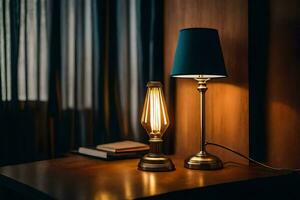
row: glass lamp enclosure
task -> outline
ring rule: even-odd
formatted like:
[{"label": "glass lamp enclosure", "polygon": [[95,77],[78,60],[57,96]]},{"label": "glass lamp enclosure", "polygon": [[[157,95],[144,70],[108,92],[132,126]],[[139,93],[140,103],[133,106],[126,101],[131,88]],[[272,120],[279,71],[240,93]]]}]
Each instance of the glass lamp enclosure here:
[{"label": "glass lamp enclosure", "polygon": [[144,104],[143,111],[141,119],[141,123],[144,128],[147,132],[150,138],[150,140],[154,139],[159,139],[161,138],[168,127],[170,122],[169,119],[165,100],[162,89],[162,84],[159,82],[149,82],[147,85],[148,88],[147,91]]}]

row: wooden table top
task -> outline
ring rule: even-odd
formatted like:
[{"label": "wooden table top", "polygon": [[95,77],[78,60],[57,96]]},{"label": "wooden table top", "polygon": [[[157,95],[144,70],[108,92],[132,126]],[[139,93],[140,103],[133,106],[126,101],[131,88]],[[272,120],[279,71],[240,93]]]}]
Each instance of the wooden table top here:
[{"label": "wooden table top", "polygon": [[176,166],[176,170],[171,172],[145,172],[137,170],[138,159],[107,161],[76,155],[72,155],[65,158],[41,161],[4,167],[0,168],[0,180],[8,185],[18,186],[23,192],[24,186],[45,195],[57,199],[101,199],[105,200],[124,199],[131,199],[145,197],[167,193],[175,191],[196,188],[204,188],[208,186],[220,184],[247,180],[278,175],[278,173],[258,168],[254,168],[243,165],[239,165],[231,163],[225,164],[224,170],[206,171],[190,170],[183,167],[183,159],[172,157],[173,161]]}]

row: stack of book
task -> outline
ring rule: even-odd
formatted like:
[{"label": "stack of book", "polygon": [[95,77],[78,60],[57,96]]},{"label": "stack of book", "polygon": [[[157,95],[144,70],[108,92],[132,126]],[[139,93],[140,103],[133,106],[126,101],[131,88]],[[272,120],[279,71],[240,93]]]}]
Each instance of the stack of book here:
[{"label": "stack of book", "polygon": [[118,159],[133,158],[137,158],[142,156],[147,153],[148,153],[149,149],[149,145],[138,142],[126,140],[124,141],[110,143],[98,145],[95,147],[81,147],[78,149],[78,153],[81,154],[100,158],[107,159]]}]

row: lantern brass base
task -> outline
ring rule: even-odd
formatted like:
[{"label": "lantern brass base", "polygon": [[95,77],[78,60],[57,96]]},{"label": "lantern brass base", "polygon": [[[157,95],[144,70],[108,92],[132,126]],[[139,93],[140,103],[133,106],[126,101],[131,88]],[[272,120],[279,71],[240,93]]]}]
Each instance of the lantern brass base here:
[{"label": "lantern brass base", "polygon": [[167,171],[171,171],[175,170],[175,167],[171,159],[161,154],[157,154],[149,153],[142,157],[138,164],[138,169],[143,171],[162,172]]},{"label": "lantern brass base", "polygon": [[217,157],[204,151],[205,152],[200,152],[197,154],[190,157],[186,159],[184,165],[186,168],[198,170],[214,170],[221,169],[223,168],[223,164],[221,160]]}]

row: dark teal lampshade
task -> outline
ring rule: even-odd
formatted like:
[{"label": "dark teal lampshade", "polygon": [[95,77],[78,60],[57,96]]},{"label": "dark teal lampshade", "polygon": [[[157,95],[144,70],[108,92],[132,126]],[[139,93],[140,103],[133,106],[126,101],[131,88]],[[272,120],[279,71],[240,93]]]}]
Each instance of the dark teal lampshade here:
[{"label": "dark teal lampshade", "polygon": [[182,29],[179,34],[179,38],[176,50],[171,76],[175,77],[188,78],[195,78],[199,77],[208,78],[217,78],[226,77],[227,75],[224,62],[218,31],[214,29],[206,28],[190,28],[186,29]]}]

